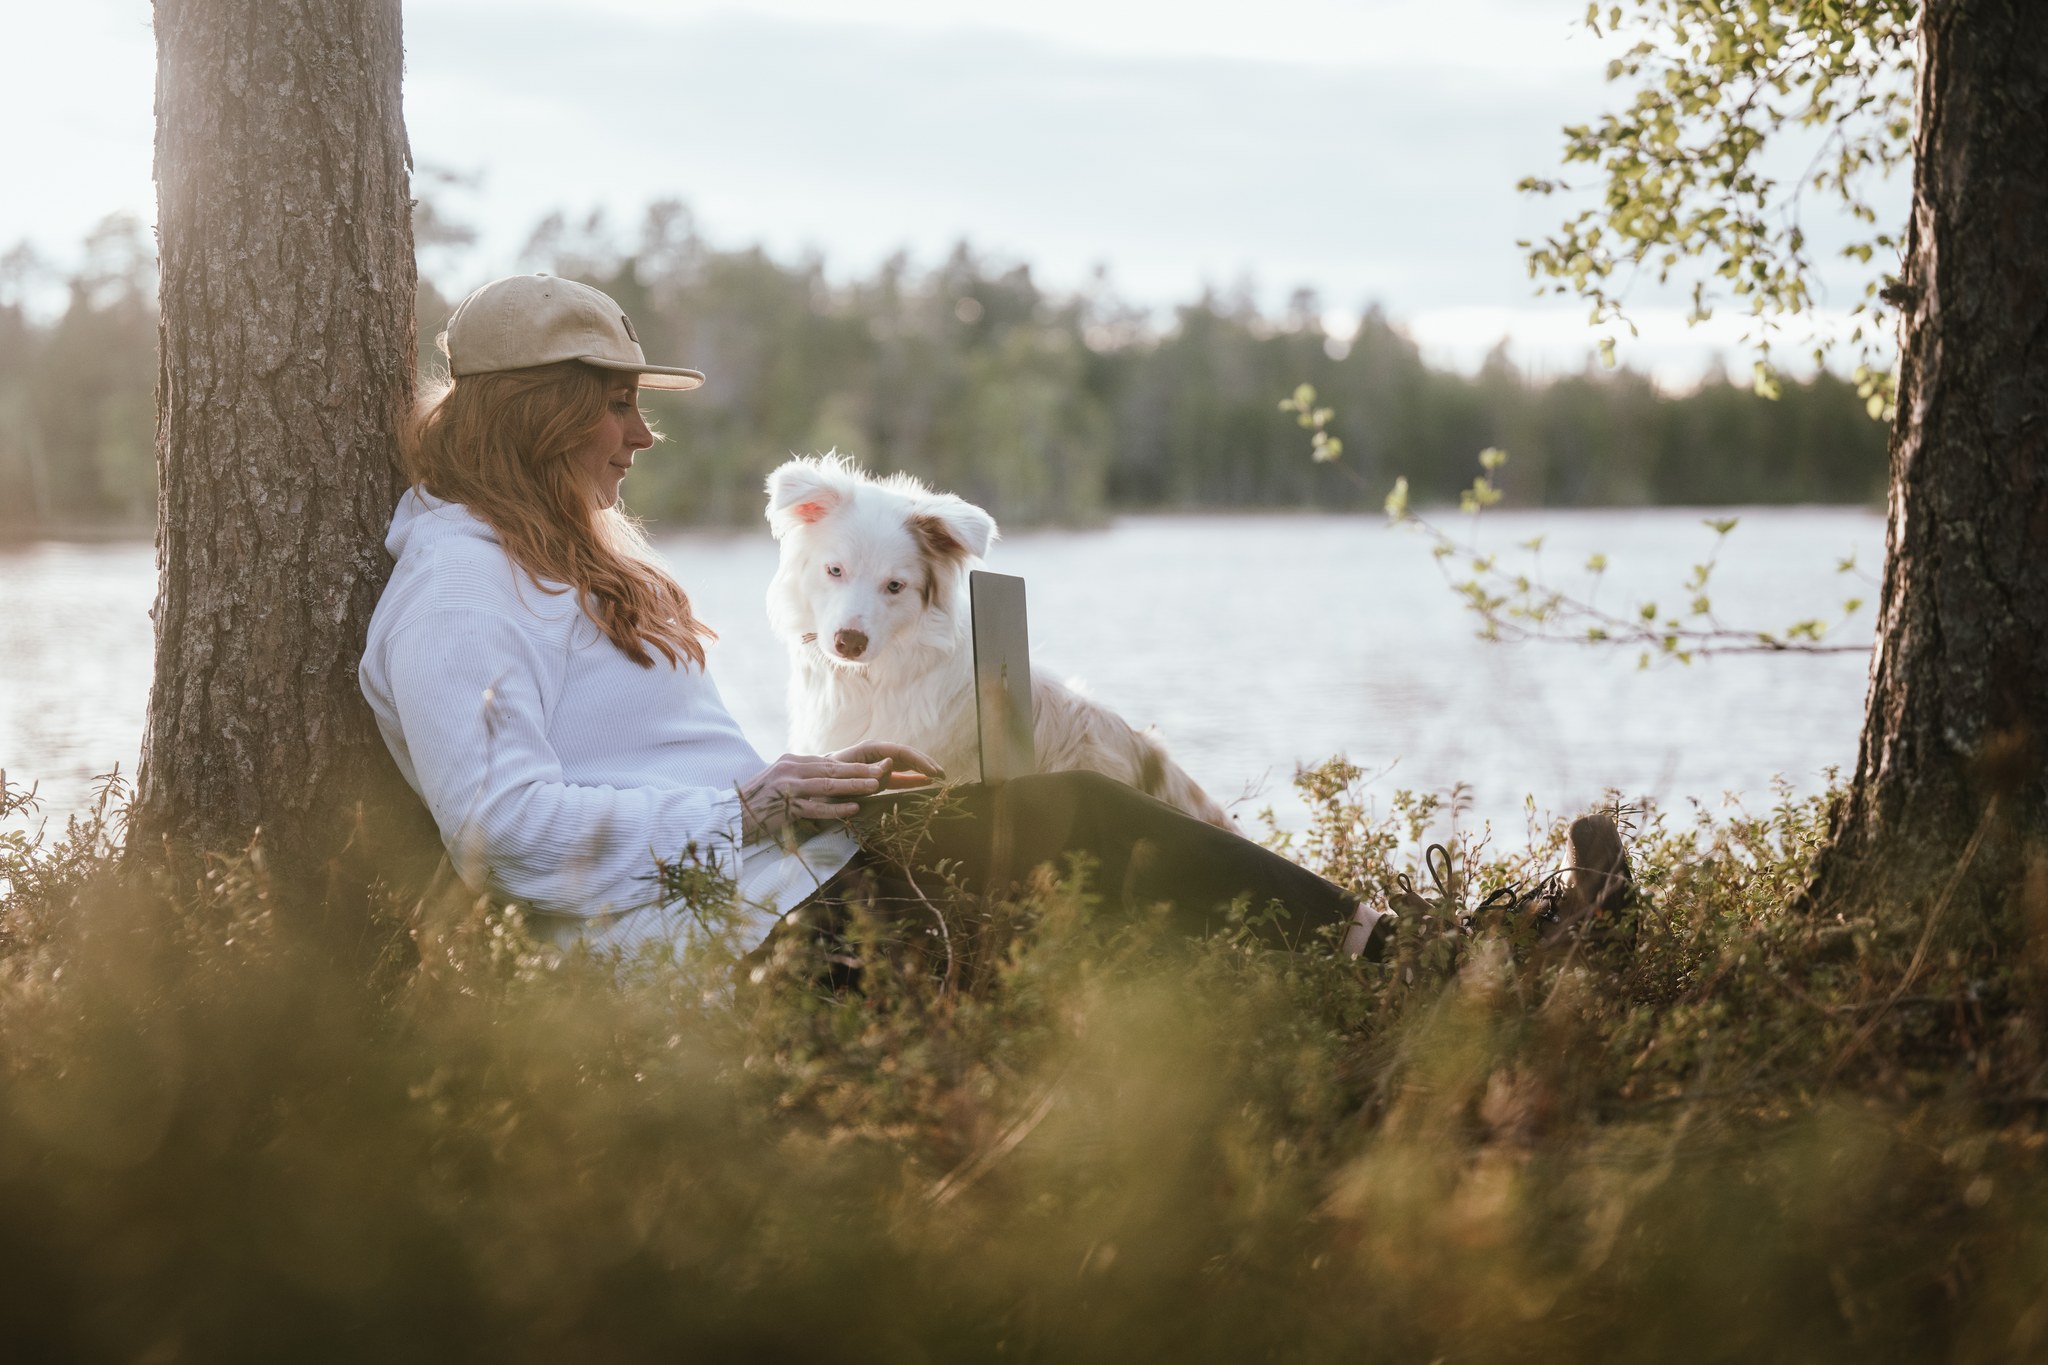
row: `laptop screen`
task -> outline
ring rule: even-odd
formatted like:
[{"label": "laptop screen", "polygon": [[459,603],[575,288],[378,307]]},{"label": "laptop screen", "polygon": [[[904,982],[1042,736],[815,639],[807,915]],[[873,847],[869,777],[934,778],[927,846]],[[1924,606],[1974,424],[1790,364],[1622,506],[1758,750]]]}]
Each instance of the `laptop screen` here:
[{"label": "laptop screen", "polygon": [[1036,771],[1028,634],[1024,579],[976,569],[970,575],[976,705],[979,728],[981,779],[984,784],[995,784]]}]

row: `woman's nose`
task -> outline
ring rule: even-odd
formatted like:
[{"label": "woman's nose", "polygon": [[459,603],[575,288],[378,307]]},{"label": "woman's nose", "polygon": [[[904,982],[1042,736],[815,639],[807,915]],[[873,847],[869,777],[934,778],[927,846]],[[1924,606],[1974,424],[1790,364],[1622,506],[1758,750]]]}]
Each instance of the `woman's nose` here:
[{"label": "woman's nose", "polygon": [[643,416],[636,413],[632,423],[626,435],[627,443],[632,449],[642,449],[650,447],[654,444],[654,437]]}]

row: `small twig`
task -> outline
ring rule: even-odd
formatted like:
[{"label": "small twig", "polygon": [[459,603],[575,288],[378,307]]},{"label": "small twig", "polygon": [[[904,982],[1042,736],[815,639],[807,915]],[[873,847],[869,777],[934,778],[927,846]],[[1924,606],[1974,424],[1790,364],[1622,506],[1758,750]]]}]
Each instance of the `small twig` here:
[{"label": "small twig", "polygon": [[[943,992],[952,993],[958,987],[959,961],[947,917],[922,888],[915,875],[918,852],[934,821],[939,818],[948,799],[948,792],[943,786],[918,812],[919,819],[913,825],[903,810],[891,810],[865,832],[847,825],[867,848],[896,865],[912,892],[937,923],[946,958]],[[942,860],[934,870],[945,878],[945,864]]]},{"label": "small twig", "polygon": [[1872,1009],[1909,1008],[1928,1008],[1954,1005],[1965,998],[1953,995],[1920,995],[1894,997],[1884,1001],[1869,1001],[1821,1007],[1824,1012],[1832,1014],[1853,1014]]},{"label": "small twig", "polygon": [[1669,1094],[1622,1100],[1614,1105],[1617,1110],[1632,1112],[1681,1104],[1687,1105],[1688,1120],[1699,1102],[1747,1098],[1771,1092],[1771,1088],[1758,1083],[1746,1083],[1741,1085],[1712,1089],[1692,1088]]},{"label": "small twig", "polygon": [[1866,1045],[1890,1010],[1898,1005],[1924,965],[1934,932],[1991,828],[2000,804],[1999,796],[1995,793],[1987,803],[1984,813],[1942,893],[1929,912],[1921,936],[1904,974],[1892,993],[1876,1010],[1830,1067],[1825,1082],[1831,1082],[1847,1063]]},{"label": "small twig", "polygon": [[[1400,477],[1384,503],[1390,520],[1414,527],[1432,542],[1432,551],[1445,582],[1481,620],[1483,639],[1637,647],[1685,662],[1700,654],[1868,654],[1871,644],[1826,643],[1822,639],[1861,607],[1860,600],[1847,603],[1842,620],[1830,625],[1816,619],[1796,623],[1780,634],[1726,627],[1712,611],[1703,592],[1735,521],[1708,521],[1718,538],[1689,590],[1699,594],[1693,615],[1707,619],[1707,627],[1684,625],[1676,617],[1661,620],[1649,603],[1623,617],[1594,604],[1605,556],[1595,556],[1595,588],[1582,599],[1550,587],[1541,577],[1540,536],[1526,547],[1535,552],[1538,567],[1530,574],[1511,574],[1477,549],[1476,528],[1480,513],[1503,497],[1491,476],[1509,460],[1505,451],[1490,448],[1479,456],[1483,472],[1461,497],[1461,508],[1472,517],[1471,540],[1466,544],[1410,509],[1407,479]],[[1317,405],[1314,387],[1303,384],[1279,408],[1297,414],[1297,423],[1312,433],[1312,459],[1333,466],[1357,487],[1369,486],[1359,471],[1341,462],[1342,443],[1328,432],[1335,411]],[[1462,582],[1453,579],[1447,562],[1460,554],[1470,557],[1472,577]]]},{"label": "small twig", "polygon": [[945,915],[922,890],[909,863],[902,864],[905,880],[919,900],[931,914],[938,925],[947,963],[942,993],[951,994],[956,989],[958,963],[948,922]]},{"label": "small twig", "polygon": [[1067,1073],[1064,1069],[1045,1089],[1035,1105],[1025,1116],[1009,1127],[994,1143],[978,1152],[940,1180],[925,1197],[930,1207],[941,1207],[973,1185],[1000,1160],[1012,1151],[1041,1124],[1050,1113]]},{"label": "small twig", "polygon": [[[1473,543],[1462,544],[1448,532],[1402,506],[1395,516],[1428,537],[1443,579],[1482,620],[1486,638],[1514,641],[1530,640],[1586,646],[1629,646],[1685,660],[1697,654],[1868,654],[1871,645],[1828,643],[1816,637],[1832,629],[1816,621],[1797,624],[1782,634],[1727,627],[1709,613],[1710,627],[1683,625],[1677,619],[1618,615],[1549,587],[1541,578],[1508,573]],[[1461,583],[1452,578],[1448,560],[1459,555],[1470,556],[1472,577]],[[1717,564],[1720,547],[1718,540],[1705,567],[1709,575]]]}]

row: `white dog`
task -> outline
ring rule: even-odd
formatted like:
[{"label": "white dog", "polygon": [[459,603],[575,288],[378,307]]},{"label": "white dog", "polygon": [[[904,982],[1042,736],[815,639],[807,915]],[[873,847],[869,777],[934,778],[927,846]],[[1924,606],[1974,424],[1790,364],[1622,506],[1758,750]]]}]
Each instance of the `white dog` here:
[{"label": "white dog", "polygon": [[[791,460],[767,479],[767,518],[780,546],[780,565],[767,593],[770,622],[788,645],[792,663],[789,699],[791,746],[795,752],[826,753],[869,740],[891,740],[924,749],[954,777],[972,777],[979,763],[967,578],[998,534],[990,514],[952,495],[933,492],[906,474],[872,480],[835,455]],[[1135,730],[1112,711],[1034,672],[1032,701],[1039,771],[1094,770],[1124,782],[1203,820],[1234,830],[1225,811],[1168,757],[1155,737]]]}]

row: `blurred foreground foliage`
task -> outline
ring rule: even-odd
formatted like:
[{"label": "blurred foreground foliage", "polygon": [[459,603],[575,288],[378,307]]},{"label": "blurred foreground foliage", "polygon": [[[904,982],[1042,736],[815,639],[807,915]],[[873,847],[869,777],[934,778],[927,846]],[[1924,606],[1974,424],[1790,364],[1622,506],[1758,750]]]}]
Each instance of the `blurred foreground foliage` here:
[{"label": "blurred foreground foliage", "polygon": [[[1454,500],[1474,450],[1499,445],[1517,453],[1503,493],[1521,505],[1877,502],[1886,476],[1884,427],[1869,420],[1852,384],[1827,375],[1786,386],[1775,404],[1718,375],[1687,395],[1664,395],[1645,374],[1597,368],[1538,383],[1497,350],[1473,376],[1434,368],[1397,323],[1371,308],[1347,336],[1327,333],[1324,302],[1302,290],[1277,317],[1261,310],[1248,287],[1204,294],[1162,320],[1117,298],[1103,281],[1071,295],[1041,289],[1027,266],[986,260],[963,245],[934,269],[915,269],[900,255],[861,279],[829,279],[821,262],[708,245],[681,204],[661,203],[625,232],[600,217],[542,222],[520,264],[588,280],[621,300],[653,356],[682,357],[712,376],[702,392],[649,405],[674,444],[637,470],[628,493],[635,510],[662,523],[755,524],[764,475],[791,454],[838,448],[877,470],[906,470],[984,505],[1007,524],[1088,524],[1114,512],[1198,508],[1376,509],[1348,477],[1298,460],[1295,428],[1272,399],[1310,382],[1339,413],[1332,430],[1372,486],[1406,474],[1419,501]],[[0,534],[147,527],[154,510],[155,271],[146,232],[134,219],[113,218],[92,235],[80,266],[65,276],[20,247],[0,258]],[[432,197],[421,200],[420,245],[437,280],[483,281],[463,255],[464,230],[434,212]],[[453,301],[427,282],[418,300],[423,365]],[[61,286],[63,309],[47,318],[28,304]]]},{"label": "blurred foreground foliage", "polygon": [[[1254,951],[1223,937],[1190,947],[1094,919],[1083,881],[1045,877],[1025,903],[992,911],[979,968],[947,988],[884,926],[870,926],[862,991],[834,995],[799,948],[738,976],[717,946],[623,963],[537,947],[512,912],[445,886],[386,904],[361,953],[312,942],[251,849],[183,884],[118,863],[109,807],[57,837],[6,836],[0,858],[0,1292],[9,1358],[86,1360],[1241,1359],[2007,1359],[2048,1349],[2048,1184],[2042,1177],[2042,990],[2048,970],[2048,864],[1997,923],[1944,922],[1919,956],[1926,908],[1787,913],[1824,824],[1820,802],[1788,801],[1766,814],[1640,815],[1633,847],[1642,906],[1595,934],[1547,938],[1526,918],[1411,919],[1384,965]],[[1358,770],[1339,761],[1301,776],[1317,818],[1288,851],[1369,895],[1384,894],[1442,804],[1405,795],[1379,810]],[[1455,901],[1555,866],[1562,836],[1533,822],[1527,850],[1456,839]]]}]

